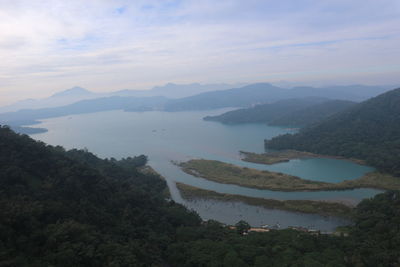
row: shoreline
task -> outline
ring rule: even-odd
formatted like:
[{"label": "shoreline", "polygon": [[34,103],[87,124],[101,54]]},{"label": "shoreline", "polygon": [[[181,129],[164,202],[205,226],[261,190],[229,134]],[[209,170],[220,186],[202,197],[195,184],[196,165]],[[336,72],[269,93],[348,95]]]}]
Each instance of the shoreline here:
[{"label": "shoreline", "polygon": [[213,160],[197,159],[177,164],[185,173],[208,180],[224,184],[232,184],[245,187],[275,191],[291,192],[302,191],[330,191],[349,190],[361,188],[367,188],[383,190],[400,190],[400,179],[387,174],[376,172],[371,172],[366,174],[359,178],[351,180],[347,180],[337,183],[332,183],[317,181],[306,180],[298,177],[285,174],[242,167],[231,164]]},{"label": "shoreline", "polygon": [[324,216],[332,216],[351,219],[354,206],[347,205],[337,202],[306,200],[281,200],[258,198],[245,196],[234,194],[225,194],[192,186],[177,182],[176,185],[181,194],[184,199],[189,201],[199,199],[218,200],[227,202],[238,201],[250,205],[263,207],[269,209],[274,209],[311,214],[316,214]]},{"label": "shoreline", "polygon": [[243,151],[239,151],[240,156],[242,161],[250,162],[253,163],[270,165],[278,163],[287,162],[294,159],[301,159],[320,158],[324,158],[342,160],[349,161],[361,165],[367,165],[364,160],[335,156],[316,154],[309,152],[293,150],[280,150],[282,151],[277,151],[265,153],[256,153]]},{"label": "shoreline", "polygon": [[[156,171],[149,165],[146,164],[146,165],[139,168],[138,167],[138,171],[144,174],[149,174],[158,176],[161,180],[165,181],[165,182],[167,181],[165,177],[161,175]],[[166,183],[166,186],[162,193],[166,199],[171,199],[171,193],[168,184]]]}]

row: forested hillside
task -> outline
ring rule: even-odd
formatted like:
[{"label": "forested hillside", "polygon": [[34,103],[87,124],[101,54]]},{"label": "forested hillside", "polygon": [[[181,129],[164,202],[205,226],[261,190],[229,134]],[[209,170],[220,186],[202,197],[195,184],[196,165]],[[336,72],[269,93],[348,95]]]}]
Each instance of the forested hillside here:
[{"label": "forested hillside", "polygon": [[328,118],[333,115],[343,111],[347,109],[356,104],[355,102],[343,100],[331,100],[318,104],[313,105],[300,110],[298,110],[284,114],[271,121],[269,124],[272,125],[288,126],[297,127],[302,127],[314,124]]},{"label": "forested hillside", "polygon": [[388,92],[371,99],[363,102],[320,123],[311,127],[305,128],[298,133],[293,135],[288,134],[274,138],[266,142],[266,147],[274,149],[292,149],[317,153],[363,159],[369,164],[376,167],[382,171],[400,176],[400,88]]},{"label": "forested hillside", "polygon": [[227,112],[220,115],[214,116],[208,116],[204,118],[204,120],[217,121],[228,124],[253,123],[268,123],[282,116],[302,109],[310,106],[328,101],[328,99],[311,97],[310,98],[292,99],[278,101],[273,103],[257,105],[253,107],[249,108],[240,109]]},{"label": "forested hillside", "polygon": [[199,217],[179,205],[165,201],[161,193],[167,185],[158,176],[141,174],[136,168],[146,163],[146,157],[128,158],[120,161],[112,160],[102,160],[88,152],[75,150],[66,152],[60,147],[53,147],[34,141],[27,136],[18,135],[3,127],[0,132],[0,266],[149,266],[153,263],[160,266],[166,257],[165,251],[169,243],[173,242],[176,228],[180,226],[194,226],[200,223]]},{"label": "forested hillside", "polygon": [[192,96],[179,99],[171,100],[165,104],[164,109],[167,111],[176,111],[199,110],[213,109],[227,107],[243,107],[258,103],[264,103],[270,101],[281,99],[281,95],[284,93],[285,89],[279,88],[267,83],[260,83],[258,84],[253,84],[238,88],[217,91],[207,92]]},{"label": "forested hillside", "polygon": [[215,116],[208,116],[204,118],[204,120],[217,121],[227,124],[254,123],[265,123],[271,125],[297,127],[301,127],[313,124],[318,122],[346,109],[355,104],[355,102],[340,100],[331,100],[324,98],[309,97],[307,98],[292,99],[279,101],[269,104],[263,104],[248,108],[231,111]]},{"label": "forested hillside", "polygon": [[349,86],[333,86],[320,88],[310,87],[297,87],[289,89],[285,88],[277,87],[267,83],[257,83],[238,88],[203,93],[196,95],[179,99],[175,99],[167,102],[164,107],[166,111],[175,111],[202,110],[229,107],[249,107],[257,104],[272,103],[281,100],[306,98],[311,97],[332,99],[333,100],[362,101],[387,91],[387,88],[378,86],[351,85]]},{"label": "forested hillside", "polygon": [[400,209],[400,192],[389,192],[377,196],[373,199],[363,201],[355,211],[355,225],[349,228],[349,236],[313,235],[293,230],[272,230],[267,233],[251,233],[243,235],[248,226],[245,222],[239,222],[236,229],[232,230],[215,221],[201,223],[200,218],[180,205],[164,200],[162,193],[166,184],[157,175],[143,174],[137,169],[146,163],[146,156],[117,160],[113,159],[103,160],[86,151],[80,150],[65,151],[62,147],[53,147],[34,141],[25,135],[17,135],[6,127],[0,127],[0,266],[189,266],[363,266],[397,266],[400,262],[400,233],[399,229]]},{"label": "forested hillside", "polygon": [[143,111],[152,110],[153,108],[162,106],[167,100],[165,97],[128,97],[113,96],[107,97],[84,100],[68,105],[56,107],[35,109],[24,109],[14,112],[0,113],[0,123],[4,125],[18,126],[37,123],[37,120],[48,118],[65,116],[69,115],[90,113],[104,111],[116,110],[135,111]]}]

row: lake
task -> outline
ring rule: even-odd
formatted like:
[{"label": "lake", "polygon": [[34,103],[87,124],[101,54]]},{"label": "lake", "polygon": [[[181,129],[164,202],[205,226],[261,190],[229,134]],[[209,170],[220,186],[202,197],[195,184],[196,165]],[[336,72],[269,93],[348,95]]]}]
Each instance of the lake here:
[{"label": "lake", "polygon": [[175,181],[223,193],[230,193],[248,196],[279,199],[303,199],[340,201],[355,204],[364,198],[371,197],[381,191],[370,189],[360,189],[340,191],[302,192],[282,192],[247,188],[234,185],[220,184],[186,174],[170,161],[184,161],[195,158],[214,159],[242,166],[285,173],[312,180],[335,182],[357,178],[374,169],[367,166],[362,166],[349,161],[323,158],[302,159],[270,165],[255,164],[241,161],[239,155],[240,150],[260,153],[264,151],[264,140],[275,136],[294,131],[289,129],[258,124],[228,125],[202,120],[204,116],[220,114],[227,109],[192,112],[133,112],[113,111],[76,115],[43,120],[38,126],[50,130],[44,133],[31,136],[52,145],[61,145],[68,149],[75,148],[85,148],[102,158],[109,157],[119,158],[144,154],[149,157],[149,165],[166,178],[173,199],[198,212],[203,219],[216,219],[224,223],[233,224],[242,219],[255,226],[279,222],[283,226],[304,226],[329,231],[346,222],[342,219],[268,209],[246,205],[240,202],[230,203],[214,201],[184,201],[176,188]]}]

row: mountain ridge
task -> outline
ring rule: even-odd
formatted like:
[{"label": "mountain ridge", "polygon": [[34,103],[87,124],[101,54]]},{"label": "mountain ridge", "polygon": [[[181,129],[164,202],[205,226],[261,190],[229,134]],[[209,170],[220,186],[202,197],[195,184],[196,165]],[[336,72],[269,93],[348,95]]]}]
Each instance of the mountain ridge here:
[{"label": "mountain ridge", "polygon": [[161,107],[168,100],[163,97],[129,97],[111,96],[109,97],[82,100],[68,105],[57,107],[37,109],[24,109],[16,112],[0,113],[0,124],[12,126],[21,126],[31,124],[36,124],[38,119],[42,119],[76,114],[80,114],[104,111],[115,110],[119,109],[129,111],[146,111],[157,107]]},{"label": "mountain ridge", "polygon": [[74,87],[56,93],[50,96],[50,98],[63,97],[73,97],[80,96],[78,97],[85,96],[90,96],[96,93],[94,93],[84,88],[78,86],[74,86]]},{"label": "mountain ridge", "polygon": [[343,86],[323,87],[319,88],[315,87],[296,87],[289,89],[278,87],[268,83],[258,83],[248,85],[243,87],[204,93],[184,98],[173,100],[166,104],[165,109],[167,111],[203,110],[208,109],[231,107],[250,107],[255,105],[275,102],[280,100],[297,98],[312,97],[318,97],[359,102],[375,96],[390,89],[383,86],[375,86],[355,85]]},{"label": "mountain ridge", "polygon": [[269,104],[262,104],[258,105],[248,108],[235,110],[224,113],[220,115],[214,116],[208,116],[203,119],[205,120],[212,121],[216,121],[228,124],[253,123],[266,123],[268,124],[281,117],[285,115],[290,114],[311,106],[329,101],[330,100],[326,98],[312,97],[307,98],[291,99],[280,100]]},{"label": "mountain ridge", "polygon": [[216,84],[202,84],[198,83],[184,84],[169,83],[161,86],[154,86],[153,88],[145,90],[141,90],[125,89],[116,91],[100,93],[96,93],[81,87],[77,86],[55,93],[48,97],[40,99],[34,99],[32,98],[18,101],[12,104],[6,106],[0,107],[0,113],[9,112],[14,112],[23,109],[34,109],[56,107],[72,104],[82,100],[109,97],[113,96],[130,97],[144,97],[163,96],[169,98],[174,98],[185,97],[209,91],[215,91],[228,89],[235,86],[231,84],[220,83]]}]

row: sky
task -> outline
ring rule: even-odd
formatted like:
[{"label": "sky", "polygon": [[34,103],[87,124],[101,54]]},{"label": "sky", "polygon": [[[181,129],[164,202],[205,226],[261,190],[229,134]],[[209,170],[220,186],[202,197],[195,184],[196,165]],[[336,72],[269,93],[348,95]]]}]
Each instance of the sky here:
[{"label": "sky", "polygon": [[108,0],[0,0],[0,105],[27,98],[39,98],[78,85],[96,92],[101,92],[125,89],[145,89],[170,82],[177,83],[241,83],[286,81],[295,84],[400,84],[400,0],[225,0],[178,0],[174,1]]}]

